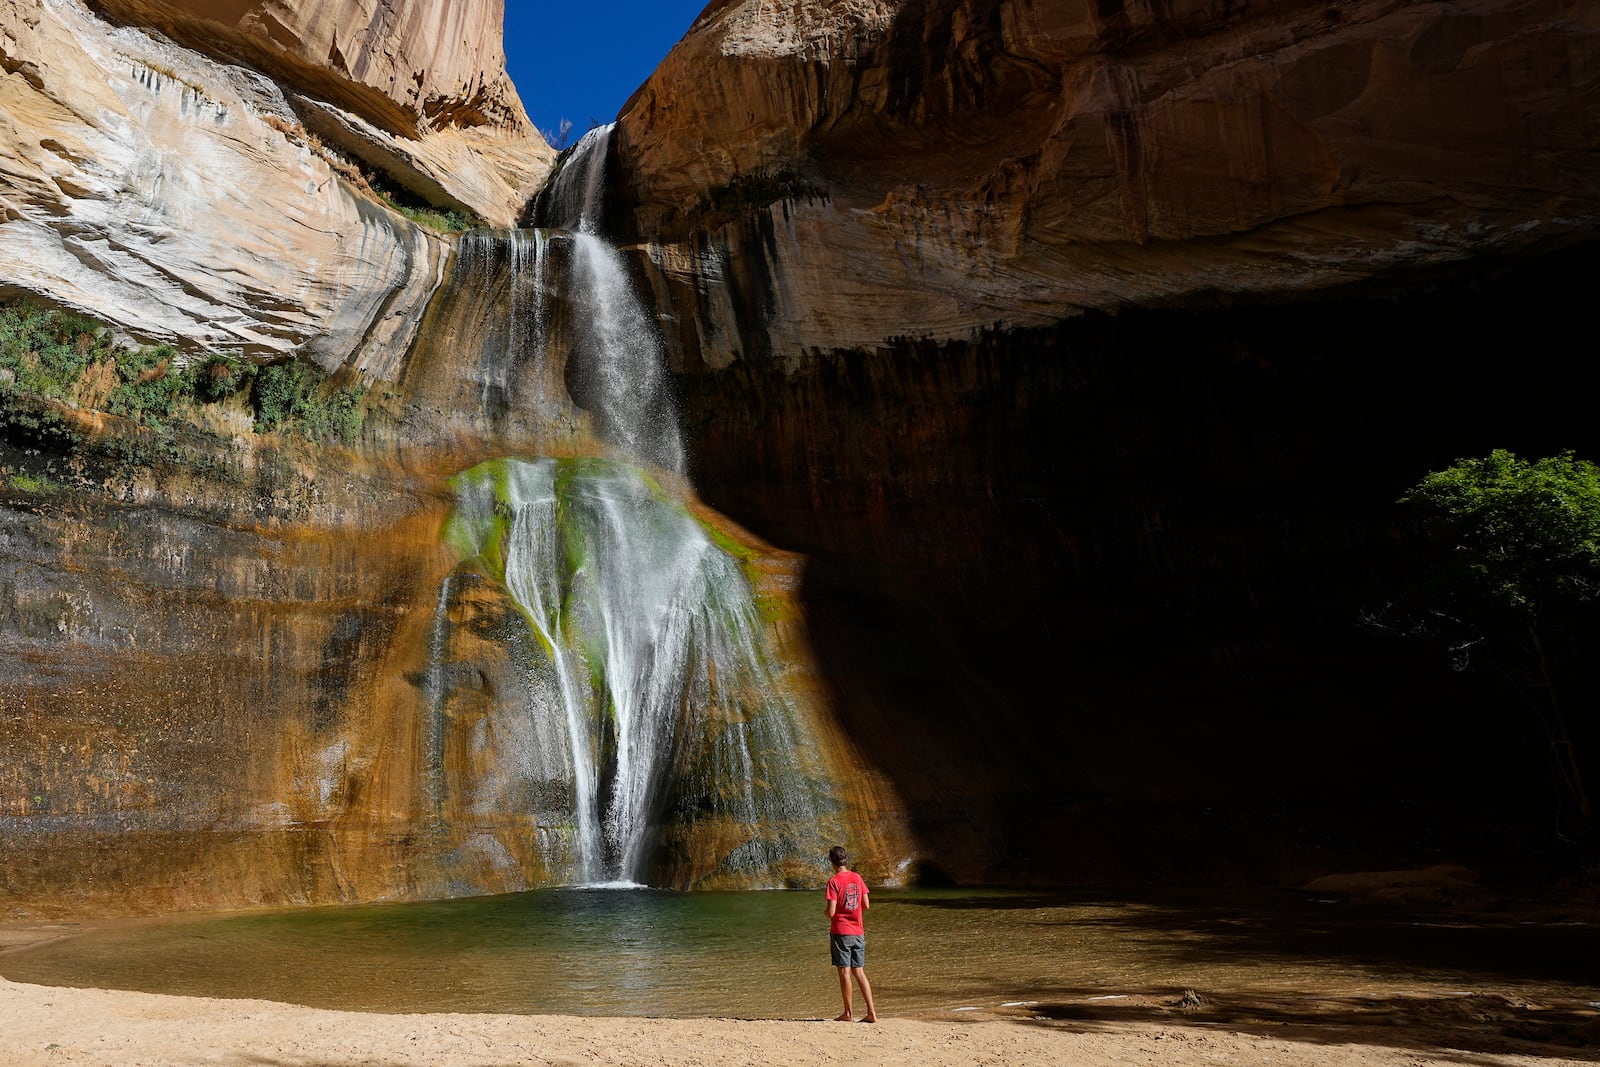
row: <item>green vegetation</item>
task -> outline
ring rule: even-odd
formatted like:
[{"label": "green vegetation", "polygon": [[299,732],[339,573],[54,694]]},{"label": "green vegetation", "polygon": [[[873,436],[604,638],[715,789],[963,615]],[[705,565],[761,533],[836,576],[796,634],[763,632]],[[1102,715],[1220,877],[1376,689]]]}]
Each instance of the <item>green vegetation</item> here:
[{"label": "green vegetation", "polygon": [[388,205],[418,224],[443,232],[454,233],[463,232],[484,226],[484,222],[476,213],[458,210],[441,211],[432,207],[421,208],[404,205],[395,201],[389,194],[380,191],[379,195]]},{"label": "green vegetation", "polygon": [[315,440],[352,440],[359,435],[362,423],[361,402],[367,387],[342,388],[330,387],[327,376],[311,363],[289,361],[261,367],[255,375],[251,398],[258,431],[268,432],[282,428],[295,428]]},{"label": "green vegetation", "polygon": [[1592,818],[1567,698],[1574,693],[1588,697],[1571,705],[1584,708],[1580,727],[1593,728],[1592,698],[1600,681],[1592,651],[1600,637],[1600,467],[1567,453],[1528,462],[1503,449],[1481,459],[1462,459],[1447,469],[1429,474],[1399,500],[1424,513],[1440,549],[1438,561],[1385,614],[1382,624],[1447,647],[1457,668],[1484,667],[1504,678],[1540,721],[1564,800],[1557,833],[1582,847]]},{"label": "green vegetation", "polygon": [[158,426],[172,414],[175,404],[192,392],[193,378],[175,367],[175,351],[170,345],[121,350],[110,353],[119,381],[108,397],[104,406],[107,411],[147,425]]},{"label": "green vegetation", "polygon": [[193,387],[195,396],[203,403],[218,403],[237,393],[247,384],[254,373],[254,369],[235,356],[217,354],[208,357],[195,368],[193,375]]},{"label": "green vegetation", "polygon": [[355,439],[362,427],[364,387],[335,386],[317,366],[292,360],[259,368],[231,354],[214,354],[196,363],[181,366],[175,349],[167,345],[134,347],[118,343],[107,328],[81,315],[19,303],[0,307],[0,426],[38,438],[62,431],[61,418],[49,408],[50,403],[104,411],[158,431],[176,417],[196,421],[201,406],[248,402],[257,432],[292,431],[318,441]]},{"label": "green vegetation", "polygon": [[1475,613],[1502,612],[1521,623],[1536,624],[1543,613],[1565,602],[1587,602],[1600,592],[1600,467],[1567,453],[1530,462],[1520,460],[1509,451],[1496,450],[1485,459],[1461,460],[1446,470],[1429,474],[1399,502],[1424,509],[1451,537],[1453,550],[1439,571],[1453,597],[1472,599]]},{"label": "green vegetation", "polygon": [[19,391],[52,398],[63,398],[78,379],[87,363],[106,354],[107,348],[96,323],[69,312],[42,313],[28,306],[0,306],[0,383],[8,392]]},{"label": "green vegetation", "polygon": [[418,224],[443,232],[457,233],[485,226],[484,220],[474,212],[460,208],[442,208],[407,190],[384,182],[380,177],[366,170],[360,170],[363,182],[373,195],[390,207]]},{"label": "green vegetation", "polygon": [[48,493],[56,491],[61,487],[48,477],[34,475],[23,472],[0,472],[0,479],[11,489],[29,493]]}]

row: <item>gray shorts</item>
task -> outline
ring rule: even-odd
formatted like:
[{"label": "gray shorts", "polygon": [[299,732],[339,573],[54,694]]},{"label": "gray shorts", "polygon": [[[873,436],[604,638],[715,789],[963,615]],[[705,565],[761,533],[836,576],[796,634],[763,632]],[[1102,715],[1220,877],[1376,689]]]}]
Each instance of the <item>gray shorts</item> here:
[{"label": "gray shorts", "polygon": [[864,967],[865,940],[863,935],[850,935],[830,934],[830,943],[832,962],[835,967]]}]

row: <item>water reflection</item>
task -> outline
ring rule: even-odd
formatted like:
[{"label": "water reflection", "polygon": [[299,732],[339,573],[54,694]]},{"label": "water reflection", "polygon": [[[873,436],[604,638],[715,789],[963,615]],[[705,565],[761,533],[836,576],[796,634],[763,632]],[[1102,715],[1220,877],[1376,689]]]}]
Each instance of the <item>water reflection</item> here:
[{"label": "water reflection", "polygon": [[[17,981],[282,1000],[326,1007],[374,1010],[805,1018],[827,1016],[836,996],[818,894],[806,892],[696,893],[570,889],[428,904],[327,908],[214,918],[114,923],[69,940],[0,958],[0,974]],[[1201,990],[1208,1004],[1303,1005],[1309,1000],[1473,993],[1600,1000],[1591,963],[1600,947],[1596,927],[1582,923],[1524,922],[1511,915],[1441,923],[1437,916],[1321,903],[1286,894],[1217,901],[922,889],[877,893],[869,917],[868,968],[885,1008],[898,1015],[930,1015],[1022,1004],[1054,1019],[1087,1018],[1112,998],[1159,1007],[1187,990]]]}]

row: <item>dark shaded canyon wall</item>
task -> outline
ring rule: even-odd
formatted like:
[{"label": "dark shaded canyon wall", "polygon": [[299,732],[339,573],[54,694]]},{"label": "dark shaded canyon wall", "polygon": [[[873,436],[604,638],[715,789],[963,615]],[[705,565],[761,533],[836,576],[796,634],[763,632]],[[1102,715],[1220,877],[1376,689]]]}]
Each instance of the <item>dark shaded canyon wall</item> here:
[{"label": "dark shaded canyon wall", "polygon": [[1555,793],[1539,728],[1489,676],[1454,674],[1440,656],[1362,625],[1426,563],[1425,535],[1393,501],[1426,471],[1501,446],[1529,455],[1600,449],[1591,412],[1600,377],[1587,348],[1583,288],[1600,252],[1600,248],[1403,293],[1331,294],[1324,301],[1092,315],[1049,329],[995,333],[971,342],[885,344],[878,352],[821,353],[796,373],[740,365],[680,380],[704,496],[776,542],[809,554],[805,598],[824,673],[833,685],[844,728],[903,792],[930,864],[962,879],[1101,881],[1202,876],[1297,881],[1320,870],[1452,860],[1497,865],[1553,842]]},{"label": "dark shaded canyon wall", "polygon": [[845,728],[906,796],[931,875],[971,881],[1256,878],[1292,883],[1326,870],[1460,859],[1502,867],[1552,838],[1554,801],[1536,724],[1505,713],[1509,696],[1360,625],[1421,562],[1422,532],[1392,502],[1427,470],[1493,448],[1594,451],[1584,282],[1595,263],[1598,39],[1591,12],[1543,3],[1140,6],[931,2],[793,6],[780,21],[749,2],[713,5],[618,118],[611,225],[638,241],[638,267],[658,300],[679,380],[697,484],[711,503],[781,546],[809,554],[805,604]]}]

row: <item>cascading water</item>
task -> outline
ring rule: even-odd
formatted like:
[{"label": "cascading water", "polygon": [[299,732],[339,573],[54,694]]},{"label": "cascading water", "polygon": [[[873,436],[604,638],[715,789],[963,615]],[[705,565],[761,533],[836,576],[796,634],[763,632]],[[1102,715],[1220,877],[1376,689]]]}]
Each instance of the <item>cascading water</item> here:
[{"label": "cascading water", "polygon": [[638,881],[647,874],[653,822],[670,784],[678,805],[736,828],[745,838],[736,866],[754,873],[773,868],[800,838],[817,834],[824,771],[811,746],[802,743],[795,710],[778,693],[752,591],[737,561],[712,542],[704,527],[646,473],[625,463],[593,459],[495,461],[459,475],[450,537],[466,557],[502,561],[502,580],[531,625],[549,662],[549,702],[535,714],[567,730],[562,753],[574,788],[570,818],[581,845],[575,878],[584,882]]},{"label": "cascading water", "polygon": [[565,235],[573,242],[570,292],[576,305],[574,346],[579,369],[579,402],[595,413],[603,436],[629,456],[676,473],[683,472],[683,449],[654,320],[635,296],[621,255],[599,235],[604,173],[612,126],[593,128],[578,142],[541,200],[540,215],[570,231]]},{"label": "cascading water", "polygon": [[588,369],[585,404],[594,411],[604,437],[628,455],[675,473],[683,473],[684,454],[655,325],[633,293],[620,254],[595,235],[580,232],[570,237],[574,243],[572,282],[583,325],[578,331],[577,348],[588,350],[581,364]]},{"label": "cascading water", "polygon": [[547,187],[538,198],[538,216],[553,225],[589,234],[599,234],[604,172],[613,126],[609,124],[592,128],[574,145]]},{"label": "cascading water", "polygon": [[[829,832],[826,768],[797,708],[779,693],[753,591],[740,565],[647,469],[682,476],[683,449],[654,322],[632,292],[622,256],[596,233],[609,127],[590,131],[540,202],[575,229],[513,234],[503,255],[510,268],[506,368],[565,356],[565,373],[535,376],[565,386],[562,400],[589,412],[605,454],[581,458],[492,461],[459,475],[448,537],[466,561],[498,583],[515,602],[538,646],[528,667],[527,727],[518,734],[515,759],[529,794],[543,798],[539,821],[548,838],[547,866],[562,880],[593,884],[645,881],[665,818],[699,827],[718,844],[720,867],[770,885],[788,856],[816,851]],[[504,236],[469,235],[476,270]],[[506,379],[485,372],[486,388],[506,388]]]}]

